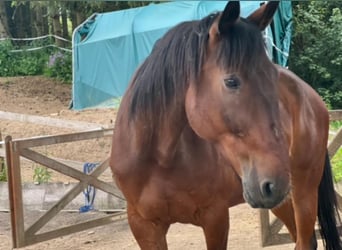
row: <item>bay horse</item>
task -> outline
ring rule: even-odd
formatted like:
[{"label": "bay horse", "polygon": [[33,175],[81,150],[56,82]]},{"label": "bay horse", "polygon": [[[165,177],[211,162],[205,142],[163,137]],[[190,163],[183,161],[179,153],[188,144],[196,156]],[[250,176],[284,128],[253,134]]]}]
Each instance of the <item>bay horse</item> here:
[{"label": "bay horse", "polygon": [[166,233],[173,222],[190,223],[203,228],[207,249],[214,250],[226,249],[229,229],[229,207],[245,202],[254,208],[268,208],[283,221],[289,231],[297,250],[317,249],[317,243],[314,230],[317,215],[326,249],[342,249],[337,226],[337,206],[327,149],[329,118],[325,104],[311,87],[289,70],[273,64],[267,56],[261,31],[270,23],[279,3],[270,1],[245,18],[240,17],[240,2],[229,1],[222,12],[212,14],[200,20],[181,23],[170,30],[156,43],[151,53],[137,70],[123,98],[117,116],[113,138],[110,164],[115,181],[127,200],[128,225],[141,249],[167,249]]}]

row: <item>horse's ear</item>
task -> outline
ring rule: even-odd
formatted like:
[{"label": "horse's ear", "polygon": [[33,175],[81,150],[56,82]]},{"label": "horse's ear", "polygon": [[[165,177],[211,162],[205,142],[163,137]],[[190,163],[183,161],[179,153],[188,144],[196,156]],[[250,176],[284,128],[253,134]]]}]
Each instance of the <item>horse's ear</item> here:
[{"label": "horse's ear", "polygon": [[235,23],[238,19],[240,15],[240,5],[238,1],[229,1],[225,7],[225,8],[218,18],[218,22],[217,19],[212,25],[209,31],[209,35],[210,39],[216,39],[216,38],[219,34],[223,34],[231,28]]},{"label": "horse's ear", "polygon": [[222,34],[233,26],[240,16],[240,3],[237,1],[229,1],[226,6],[220,17],[218,25],[218,29],[220,34]]},{"label": "horse's ear", "polygon": [[260,30],[263,30],[270,24],[277,9],[279,4],[279,1],[271,1],[268,3],[263,5],[257,10],[247,17],[247,19],[258,26]]}]

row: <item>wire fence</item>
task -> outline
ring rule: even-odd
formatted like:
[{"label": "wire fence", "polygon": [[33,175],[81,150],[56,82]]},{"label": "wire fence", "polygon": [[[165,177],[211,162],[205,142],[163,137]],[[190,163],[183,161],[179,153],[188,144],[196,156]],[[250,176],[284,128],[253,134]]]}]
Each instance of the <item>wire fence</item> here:
[{"label": "wire fence", "polygon": [[[13,45],[15,48],[10,50],[9,52],[14,53],[22,52],[27,51],[35,51],[47,48],[56,48],[56,49],[71,53],[72,51],[71,46],[72,48],[72,43],[71,41],[59,36],[50,34],[49,35],[39,36],[40,37],[26,38],[0,38],[0,42],[5,41],[11,41]],[[64,43],[65,47],[63,47],[57,46],[55,42],[57,40],[61,41]]]}]

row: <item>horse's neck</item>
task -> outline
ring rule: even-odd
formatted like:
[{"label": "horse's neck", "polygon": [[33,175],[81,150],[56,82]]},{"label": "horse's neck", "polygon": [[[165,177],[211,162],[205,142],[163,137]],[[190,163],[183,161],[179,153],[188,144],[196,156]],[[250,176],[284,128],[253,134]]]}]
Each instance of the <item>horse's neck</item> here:
[{"label": "horse's neck", "polygon": [[175,110],[164,116],[166,117],[159,124],[158,128],[153,131],[153,139],[154,137],[153,144],[154,144],[152,149],[154,154],[155,159],[160,166],[164,167],[168,167],[174,156],[176,152],[178,143],[183,130],[187,123],[185,112],[183,108],[178,108]]},{"label": "horse's neck", "polygon": [[[327,140],[328,133],[329,119],[325,104],[314,90],[306,83],[292,72],[284,68],[278,67],[279,73],[280,101],[280,107],[282,126],[287,137],[290,155],[298,160],[301,157],[306,157],[305,152],[309,150],[308,145],[314,145],[315,149],[323,141]],[[305,144],[301,143],[305,140]],[[302,148],[304,144],[306,148]]]},{"label": "horse's neck", "polygon": [[[185,154],[195,156],[198,152],[202,152],[201,155],[205,155],[208,157],[217,157],[217,153],[215,153],[214,145],[201,139],[192,129],[188,123],[184,110],[180,112],[171,112],[162,119],[162,121],[155,126],[148,126],[147,122],[142,119],[137,120],[129,127],[124,136],[130,137],[129,143],[130,145],[128,151],[133,152],[138,158],[140,162],[146,161],[150,163],[151,159],[156,164],[164,168],[172,167],[177,157],[185,158],[181,155]],[[190,157],[184,157],[188,159]]]}]

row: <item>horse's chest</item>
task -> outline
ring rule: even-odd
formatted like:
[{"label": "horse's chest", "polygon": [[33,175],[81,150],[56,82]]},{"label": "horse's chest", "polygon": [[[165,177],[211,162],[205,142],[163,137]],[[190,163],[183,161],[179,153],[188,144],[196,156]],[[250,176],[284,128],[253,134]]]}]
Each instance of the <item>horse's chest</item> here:
[{"label": "horse's chest", "polygon": [[145,218],[162,218],[171,222],[196,223],[199,216],[199,212],[207,209],[208,207],[215,206],[220,203],[224,206],[228,207],[237,201],[241,203],[241,194],[237,194],[235,185],[239,189],[239,180],[231,181],[232,175],[228,179],[223,171],[213,171],[209,169],[208,171],[198,168],[196,174],[183,171],[183,175],[179,176],[174,174],[170,171],[162,174],[153,174],[142,190],[139,202],[140,212],[143,213]]},{"label": "horse's chest", "polygon": [[211,187],[209,185],[198,182],[197,185],[184,185],[176,186],[175,183],[167,183],[167,179],[162,188],[156,184],[155,186],[151,185],[146,186],[142,192],[139,202],[140,211],[144,216],[145,218],[166,220],[172,223],[172,222],[195,223],[198,211],[199,211],[214,204],[218,197],[217,188]]}]

